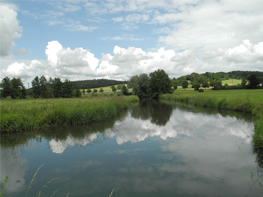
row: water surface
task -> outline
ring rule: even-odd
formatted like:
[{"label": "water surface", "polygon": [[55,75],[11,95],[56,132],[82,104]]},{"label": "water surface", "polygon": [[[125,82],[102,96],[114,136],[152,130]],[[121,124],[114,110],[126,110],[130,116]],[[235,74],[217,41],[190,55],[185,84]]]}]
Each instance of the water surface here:
[{"label": "water surface", "polygon": [[[134,106],[127,112],[123,112],[114,118],[102,123],[96,123],[84,126],[62,127],[22,134],[2,136],[1,143],[1,181],[7,174],[9,178],[5,195],[17,197],[25,196],[28,189],[28,196],[35,196],[41,190],[41,196],[51,196],[54,191],[58,190],[54,196],[58,197],[67,195],[72,196],[109,196],[113,189],[113,196],[226,196],[260,196],[260,187],[257,180],[262,174],[256,162],[256,155],[252,153],[251,144],[251,136],[253,132],[253,124],[248,118],[242,114],[187,107],[172,104],[152,102],[146,102]],[[43,164],[39,171],[29,190],[28,188],[35,172]],[[41,189],[47,182],[54,178],[59,178],[46,185],[49,187]]]}]

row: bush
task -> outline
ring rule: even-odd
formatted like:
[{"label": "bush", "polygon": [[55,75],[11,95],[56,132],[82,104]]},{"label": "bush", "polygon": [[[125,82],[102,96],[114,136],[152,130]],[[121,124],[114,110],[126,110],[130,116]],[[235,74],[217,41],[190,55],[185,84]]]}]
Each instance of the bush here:
[{"label": "bush", "polygon": [[199,92],[204,92],[204,90],[203,89],[199,89]]}]

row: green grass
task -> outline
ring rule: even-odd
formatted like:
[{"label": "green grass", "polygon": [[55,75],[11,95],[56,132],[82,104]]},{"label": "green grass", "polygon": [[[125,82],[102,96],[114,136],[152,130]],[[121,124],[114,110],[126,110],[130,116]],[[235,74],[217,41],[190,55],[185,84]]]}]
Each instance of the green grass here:
[{"label": "green grass", "polygon": [[69,125],[88,124],[89,122],[98,121],[104,120],[113,116],[119,111],[128,108],[133,102],[137,102],[138,98],[135,96],[131,96],[127,97],[123,96],[117,97],[95,97],[87,98],[57,99],[42,99],[20,100],[1,100],[0,106],[1,110],[1,133],[20,132],[36,129],[48,127],[54,125]]},{"label": "green grass", "polygon": [[241,81],[243,80],[239,79],[230,79],[228,80],[223,80],[222,82],[223,86],[225,84],[232,85],[236,85],[241,84]]}]

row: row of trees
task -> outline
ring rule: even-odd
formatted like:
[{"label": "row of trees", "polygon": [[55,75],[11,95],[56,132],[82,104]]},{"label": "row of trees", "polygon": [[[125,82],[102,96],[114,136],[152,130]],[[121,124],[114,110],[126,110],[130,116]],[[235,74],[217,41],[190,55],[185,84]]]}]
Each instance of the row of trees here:
[{"label": "row of trees", "polygon": [[207,72],[202,74],[194,73],[193,73],[189,75],[182,76],[176,79],[177,78],[173,78],[173,83],[178,86],[182,86],[182,83],[185,81],[190,81],[194,82],[194,81],[199,83],[202,84],[206,82],[215,81],[215,82],[224,80],[228,80],[229,78],[238,79],[244,79],[249,80],[249,78],[253,77],[260,80],[261,79],[263,78],[263,72],[255,71],[232,71],[227,73],[221,72],[215,73]]},{"label": "row of trees", "polygon": [[44,75],[40,77],[40,79],[37,75],[32,81],[32,89],[31,96],[33,96],[35,98],[60,98],[60,97],[64,98],[68,98],[78,95],[77,96],[81,95],[78,87],[75,93],[76,95],[74,95],[72,83],[67,79],[63,82],[62,82],[60,78],[53,78],[55,79],[49,78],[49,80],[47,80]]},{"label": "row of trees", "polygon": [[[201,87],[206,88],[211,86],[214,90],[225,89],[247,89],[258,88],[261,83],[262,85],[263,81],[263,77],[259,77],[255,74],[251,74],[246,78],[242,78],[241,80],[241,84],[240,84],[236,86],[230,86],[227,84],[222,84],[222,80],[220,79],[215,80],[211,79],[210,81],[205,80],[201,83],[197,80],[194,79],[194,81],[188,81],[184,80],[181,82],[181,86],[185,89],[186,88],[190,85],[196,90],[197,90]],[[177,89],[178,83],[179,85],[178,81],[173,79],[172,81],[174,89]]]},{"label": "row of trees", "polygon": [[26,98],[27,95],[31,96],[34,98],[67,98],[75,96],[80,97],[81,93],[78,87],[75,91],[74,91],[72,83],[67,79],[63,82],[62,82],[60,78],[53,78],[55,79],[49,78],[49,80],[47,80],[44,75],[40,77],[36,76],[32,81],[32,88],[27,90],[25,88],[21,79],[19,78],[13,78],[11,81],[9,77],[6,77],[2,80],[1,85],[1,97],[5,98],[10,96],[10,97],[14,99],[19,98]]},{"label": "row of trees", "polygon": [[72,82],[74,90],[75,89],[79,88],[82,89],[92,89],[102,87],[110,86],[120,84],[124,84],[128,82],[124,81],[121,81],[106,79],[95,79],[91,80],[75,81]]}]

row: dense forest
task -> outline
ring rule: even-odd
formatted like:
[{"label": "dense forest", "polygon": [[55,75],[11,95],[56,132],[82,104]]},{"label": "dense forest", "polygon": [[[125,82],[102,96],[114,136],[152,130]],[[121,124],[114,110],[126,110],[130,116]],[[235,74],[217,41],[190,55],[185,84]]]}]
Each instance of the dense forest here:
[{"label": "dense forest", "polygon": [[90,89],[109,86],[120,84],[125,84],[128,82],[126,81],[121,81],[105,79],[94,79],[92,80],[75,81],[72,81],[72,84],[74,89],[78,88],[83,89]]}]

